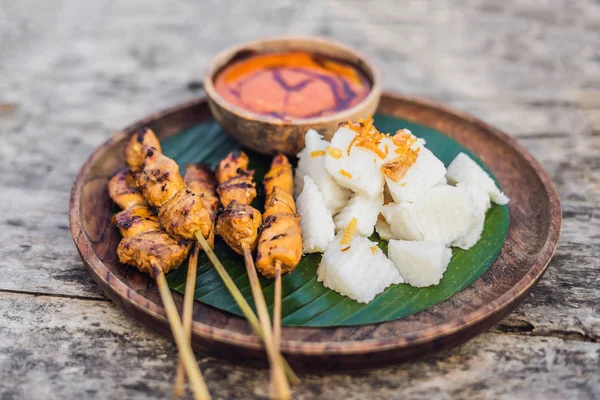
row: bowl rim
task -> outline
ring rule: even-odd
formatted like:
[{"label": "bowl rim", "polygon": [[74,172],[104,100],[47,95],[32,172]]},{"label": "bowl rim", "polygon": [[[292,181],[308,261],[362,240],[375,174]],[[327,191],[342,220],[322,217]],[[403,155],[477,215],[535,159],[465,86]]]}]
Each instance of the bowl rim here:
[{"label": "bowl rim", "polygon": [[[221,51],[212,58],[203,77],[203,86],[208,99],[215,103],[221,108],[233,114],[238,118],[268,124],[280,126],[301,126],[331,123],[332,121],[349,119],[367,104],[378,102],[382,94],[381,73],[374,63],[361,53],[338,41],[315,36],[278,36],[255,40],[235,45]],[[339,50],[346,52],[360,61],[363,66],[356,66],[369,76],[372,82],[372,87],[367,96],[362,101],[350,108],[329,115],[311,118],[295,118],[283,120],[275,117],[262,115],[237,106],[224,99],[217,91],[214,85],[214,78],[219,71],[230,63],[233,57],[240,52],[246,50],[269,43],[278,43],[281,42],[290,42],[290,50],[294,48],[293,43],[309,44],[314,43],[335,47]],[[327,51],[321,54],[327,55]]]}]

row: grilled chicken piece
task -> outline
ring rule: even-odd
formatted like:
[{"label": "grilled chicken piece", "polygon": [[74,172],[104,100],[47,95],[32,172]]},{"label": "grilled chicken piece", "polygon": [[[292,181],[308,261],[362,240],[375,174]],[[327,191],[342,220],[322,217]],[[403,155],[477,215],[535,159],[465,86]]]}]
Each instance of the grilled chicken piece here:
[{"label": "grilled chicken piece", "polygon": [[215,173],[218,183],[222,183],[239,174],[238,170],[248,170],[249,161],[248,156],[243,152],[230,152],[227,157],[220,161],[216,169]]},{"label": "grilled chicken piece", "polygon": [[126,165],[127,164],[131,171],[135,173],[140,172],[143,168],[145,158],[144,147],[151,147],[160,153],[162,153],[162,151],[159,140],[153,131],[148,128],[143,128],[132,134],[126,147],[124,152]]},{"label": "grilled chicken piece", "polygon": [[248,205],[252,203],[257,194],[256,190],[256,186],[253,180],[254,171],[249,171],[238,169],[239,174],[223,182],[216,188],[219,195],[221,202],[225,207],[233,201],[235,201],[239,203]]},{"label": "grilled chicken piece", "polygon": [[279,154],[273,159],[270,170],[268,171],[263,180],[266,196],[270,195],[274,188],[277,187],[293,196],[293,189],[294,191],[292,166],[289,162],[288,158],[284,154]]},{"label": "grilled chicken piece", "polygon": [[139,234],[132,237],[124,237],[119,244],[117,250],[117,256],[122,263],[133,265],[143,272],[147,272],[154,277],[153,266],[160,268],[165,274],[174,269],[178,268],[186,258],[190,249],[191,245],[187,240],[175,240],[163,231],[154,231]]},{"label": "grilled chicken piece", "polygon": [[235,200],[237,203],[249,205],[257,195],[256,190],[256,186],[253,180],[254,171],[248,171],[247,169],[249,162],[247,155],[243,152],[232,152],[224,159],[219,162],[215,172],[218,183],[217,192],[220,198],[221,204],[225,207]]},{"label": "grilled chicken piece", "polygon": [[148,147],[144,147],[145,160],[143,169],[136,177],[137,184],[141,190],[146,201],[153,207],[160,208],[168,201],[179,192],[185,189],[183,179],[179,173],[179,167],[175,161],[165,156],[155,148]]},{"label": "grilled chicken piece", "polygon": [[256,186],[253,180],[254,171],[246,171],[249,161],[247,155],[243,152],[232,152],[217,165],[216,172],[216,177],[219,184],[217,188],[221,203],[225,207],[220,213],[217,219],[216,230],[217,234],[221,235],[228,245],[239,254],[244,254],[244,245],[251,250],[255,250],[258,237],[258,233],[262,220],[262,216],[260,212],[249,205],[256,196]]},{"label": "grilled chicken piece", "polygon": [[143,170],[137,175],[137,182],[145,198],[150,205],[160,209],[158,217],[159,221],[168,234],[185,239],[195,239],[194,233],[199,231],[206,238],[210,235],[213,220],[210,212],[204,205],[202,199],[190,190],[184,188],[184,181],[179,172],[179,168],[175,161],[165,156],[153,148],[144,148],[146,156]]},{"label": "grilled chicken piece", "polygon": [[201,163],[195,164],[188,164],[185,170],[184,181],[188,189],[200,197],[205,207],[211,213],[211,229],[206,239],[210,247],[214,249],[216,213],[218,209],[220,202],[216,192],[217,182],[215,177],[211,171],[208,165]]},{"label": "grilled chicken piece", "polygon": [[264,224],[261,230],[257,253],[256,266],[263,276],[270,278],[275,276],[276,261],[280,261],[282,274],[293,270],[300,261],[302,254],[302,237],[300,223],[300,217],[296,212],[296,207],[293,198],[293,175],[292,168],[287,158],[283,155],[278,155],[273,160],[269,172],[265,175],[264,184],[267,195],[265,206]]},{"label": "grilled chicken piece", "polygon": [[234,251],[240,254],[244,254],[243,245],[246,245],[252,252],[256,247],[258,236],[258,230],[261,226],[262,218],[261,213],[251,206],[232,201],[229,205],[222,210],[217,220],[216,231]]},{"label": "grilled chicken piece", "polygon": [[137,206],[147,205],[147,203],[135,182],[135,180],[129,170],[123,169],[116,173],[108,182],[108,191],[111,198],[120,208],[125,209]]},{"label": "grilled chicken piece", "polygon": [[270,215],[285,214],[296,214],[296,208],[294,200],[292,196],[288,193],[282,189],[278,187],[274,187],[271,193],[267,197],[265,204],[265,211],[263,214],[263,219],[267,219]]},{"label": "grilled chicken piece", "polygon": [[194,233],[200,231],[203,237],[207,238],[211,232],[213,219],[210,213],[203,203],[200,197],[193,193],[191,190],[186,189],[180,191],[166,203],[161,207],[158,218],[164,228],[170,235],[180,237],[186,239],[195,239]]},{"label": "grilled chicken piece", "polygon": [[187,188],[200,197],[206,208],[212,213],[215,214],[219,206],[219,199],[216,190],[217,182],[208,165],[201,163],[195,164],[188,164],[185,169],[184,182]]},{"label": "grilled chicken piece", "polygon": [[281,264],[281,274],[292,271],[299,263],[302,255],[302,240],[300,224],[300,215],[295,214],[284,214],[272,215],[266,218],[262,229],[258,246],[256,266],[262,275],[268,278],[273,278],[275,275],[275,264],[278,259]]},{"label": "grilled chicken piece", "polygon": [[125,158],[130,170],[119,171],[109,182],[109,196],[124,210],[112,217],[123,237],[117,248],[117,256],[122,263],[133,265],[143,272],[155,276],[153,268],[158,267],[165,273],[180,266],[188,255],[191,245],[186,239],[174,239],[164,231],[153,208],[161,206],[181,191],[184,186],[177,164],[172,160],[162,155],[158,139],[150,129],[144,129],[132,135],[125,149]]},{"label": "grilled chicken piece", "polygon": [[137,206],[123,210],[113,216],[113,221],[120,231],[122,237],[131,237],[143,233],[163,230],[153,209],[146,205],[142,206]]}]

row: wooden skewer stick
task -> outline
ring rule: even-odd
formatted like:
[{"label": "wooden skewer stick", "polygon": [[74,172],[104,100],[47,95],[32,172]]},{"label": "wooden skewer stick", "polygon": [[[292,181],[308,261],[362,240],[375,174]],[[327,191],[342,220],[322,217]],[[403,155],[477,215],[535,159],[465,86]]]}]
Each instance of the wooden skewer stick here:
[{"label": "wooden skewer stick", "polygon": [[282,301],[281,262],[278,260],[276,260],[275,267],[274,297],[273,318],[273,332],[275,347],[278,352],[280,351],[281,333],[281,321]]},{"label": "wooden skewer stick", "polygon": [[172,332],[174,338],[179,352],[180,358],[187,374],[196,400],[209,400],[211,397],[192,350],[190,343],[187,338],[185,333],[164,274],[160,268],[154,266],[153,270],[158,287]]},{"label": "wooden skewer stick", "polygon": [[279,354],[275,346],[268,309],[266,303],[260,284],[258,276],[251,252],[247,245],[242,244],[247,273],[259,319],[265,338],[264,342],[271,369],[271,381],[272,397],[279,399],[289,399],[291,396],[290,388],[285,375]]},{"label": "wooden skewer stick", "polygon": [[[198,255],[199,253],[199,245],[196,244],[189,260],[186,281],[186,285],[184,295],[182,319],[183,328],[189,342],[191,343],[191,333],[192,317],[196,279]],[[182,359],[180,358],[178,365],[173,393],[176,398],[182,398],[185,392],[185,372]]]},{"label": "wooden skewer stick", "polygon": [[[225,268],[209,246],[204,237],[199,232],[195,236],[205,252],[232,296],[255,332],[261,339],[264,343],[265,339],[265,336],[256,315]],[[284,358],[279,354],[283,367],[288,378],[293,385],[299,383],[299,379]]]}]

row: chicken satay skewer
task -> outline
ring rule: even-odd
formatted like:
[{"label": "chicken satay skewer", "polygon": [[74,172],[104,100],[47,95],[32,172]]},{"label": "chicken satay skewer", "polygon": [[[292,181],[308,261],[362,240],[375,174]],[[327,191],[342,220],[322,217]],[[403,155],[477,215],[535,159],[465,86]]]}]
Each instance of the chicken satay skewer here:
[{"label": "chicken satay skewer", "polygon": [[[145,157],[144,148],[152,147],[158,152],[162,152],[159,140],[151,130],[147,129],[143,129],[132,135],[124,151],[125,159],[131,171],[135,173],[141,172],[144,167]],[[188,262],[188,272],[186,278],[186,286],[184,294],[184,304],[182,314],[182,325],[188,341],[191,342],[191,325],[193,305],[193,294],[195,287],[196,272],[198,253],[198,248],[196,245]],[[185,390],[185,377],[183,360],[180,355],[174,388],[174,397],[182,397]]]},{"label": "chicken satay skewer", "polygon": [[302,251],[302,239],[300,225],[293,198],[293,177],[292,166],[284,155],[280,154],[273,159],[271,166],[263,181],[266,195],[265,208],[265,220],[258,243],[257,266],[262,274],[267,277],[273,277],[275,286],[273,316],[273,330],[276,348],[279,352],[281,333],[282,285],[281,279],[284,272],[289,272],[294,269],[301,259]]},{"label": "chicken satay skewer", "polygon": [[182,336],[183,330],[172,298],[164,276],[164,271],[179,266],[187,254],[189,246],[176,242],[164,233],[153,210],[149,207],[136,186],[129,171],[120,171],[109,182],[109,194],[113,201],[124,209],[113,217],[123,236],[116,253],[123,262],[134,265],[143,272],[148,272],[155,277],[177,347],[185,359],[185,363],[196,398],[201,400],[210,399],[209,393],[188,341]]},{"label": "chicken satay skewer", "polygon": [[[200,232],[203,237],[210,237],[213,231],[214,217],[202,200],[202,196],[196,194],[186,186],[179,172],[179,168],[175,161],[162,154],[158,148],[143,145],[140,150],[144,158],[142,170],[136,175],[136,180],[146,201],[152,206],[159,210],[158,220],[170,236],[192,241],[196,232]],[[187,279],[186,286],[193,285],[187,289],[186,325],[188,333],[184,332],[189,339],[191,338],[191,311],[193,304],[192,290],[195,285],[195,271],[196,265],[190,265],[188,273],[193,275]],[[140,156],[140,151],[131,152],[131,157],[135,159]],[[181,386],[176,385],[175,390],[176,395],[182,391]],[[187,361],[181,358],[182,363]]]},{"label": "chicken satay skewer", "polygon": [[[124,151],[126,161],[133,173],[140,173],[144,170],[148,148],[157,153],[163,153],[158,139],[150,129],[144,129],[132,135],[129,142]],[[208,167],[197,165],[191,165],[184,182],[203,202],[206,208],[210,209],[212,213],[216,212],[218,205],[218,198],[214,191],[216,183]],[[196,246],[189,260],[184,296],[183,319],[183,325],[189,341],[191,339],[191,327],[193,304],[193,294],[195,287],[198,249]],[[177,179],[178,169],[170,181],[167,176],[163,176],[165,183],[172,183],[168,186],[161,186],[161,191],[170,199],[182,187],[181,182]],[[177,371],[174,391],[175,397],[181,397],[184,391],[185,377],[181,361]],[[214,239],[214,219],[210,233],[212,238],[211,243]],[[152,171],[160,174],[160,168]],[[168,173],[169,165],[165,165],[167,171],[162,171]],[[173,193],[168,189],[172,187],[175,189]],[[158,195],[159,200],[162,196]]]},{"label": "chicken satay skewer", "polygon": [[[132,172],[136,174],[142,173],[145,167],[148,148],[152,148],[155,153],[163,153],[158,139],[154,133],[148,129],[143,129],[132,135],[128,144],[125,149],[125,159]],[[190,304],[189,293],[186,303],[187,307],[184,307],[184,321],[185,331],[190,333],[187,334],[187,340],[191,342],[191,312],[194,304]],[[186,284],[191,281],[195,283],[195,276],[198,250],[195,248],[192,256],[190,257],[188,271],[188,279]],[[172,197],[175,190],[180,188],[176,183],[167,188],[165,184],[161,189],[163,196],[156,196],[153,198],[166,199],[164,196],[165,191],[168,197]],[[162,180],[169,182],[166,176],[162,176]],[[179,366],[182,370],[184,366],[180,361]],[[193,293],[194,285],[190,288]],[[186,293],[190,292],[186,286]],[[189,275],[194,275],[190,279]],[[183,375],[183,370],[180,374]]]},{"label": "chicken satay skewer", "polygon": [[[162,208],[159,217],[171,235],[180,236],[190,239],[194,228],[205,228],[207,223],[201,224],[202,220],[206,220],[203,209],[195,206],[198,202],[193,200],[187,191],[183,194],[181,180],[177,166],[174,162],[161,154],[157,138],[150,132],[146,130],[146,134],[139,134],[131,139],[130,144],[126,150],[126,159],[132,170],[142,175],[141,184],[147,199],[153,206]],[[237,166],[233,171],[225,169],[221,171],[230,176],[220,181],[228,181],[221,186],[221,197],[228,202],[236,198],[235,194],[241,194],[239,200],[243,202],[251,202],[256,193],[252,181],[252,174],[244,171],[239,174]],[[210,232],[199,234],[195,232],[196,237],[211,259],[216,269],[242,310],[246,310],[245,314],[259,336],[265,340],[265,334],[256,321],[256,317],[239,291],[204,239],[207,233],[210,240]],[[286,373],[294,383],[299,380],[279,353],[280,359],[284,366]],[[254,225],[254,237],[260,224],[260,213],[252,208],[255,212]],[[145,164],[150,164],[148,171]],[[254,190],[247,190],[250,186]],[[218,200],[213,209],[217,206]]]},{"label": "chicken satay skewer", "polygon": [[[211,213],[213,218],[219,206],[219,200],[216,193],[216,181],[209,167],[203,164],[191,164],[186,166],[186,171],[184,177],[184,182],[190,190],[199,196],[204,205]],[[200,244],[196,244],[189,260],[183,304],[182,317],[183,328],[189,341],[191,341],[192,312],[193,312],[194,295],[196,283],[197,264]],[[185,392],[185,373],[183,363],[181,359],[178,364],[173,393],[176,398],[181,398]],[[214,242],[214,223],[209,234],[209,241]]]},{"label": "chicken satay skewer", "polygon": [[272,397],[280,399],[289,399],[292,395],[284,372],[281,354],[276,348],[268,310],[260,284],[251,251],[256,247],[261,219],[260,212],[249,205],[256,196],[255,184],[252,179],[254,172],[247,170],[249,160],[244,152],[231,153],[217,165],[216,175],[219,185],[217,189],[222,203],[225,208],[217,220],[217,231],[234,251],[243,254],[250,285],[260,324],[263,334],[265,347],[271,368],[271,391]]},{"label": "chicken satay skewer", "polygon": [[[197,239],[221,278],[224,284],[236,302],[236,303],[250,324],[254,331],[264,343],[265,339],[262,328],[256,315],[231,277],[225,268],[209,246],[208,242],[198,232]],[[282,356],[281,359],[286,375],[292,384],[298,384],[299,379],[287,362]]]},{"label": "chicken satay skewer", "polygon": [[[152,143],[143,143],[139,140],[135,141],[131,139],[136,151],[126,152],[126,159],[131,168],[135,165],[145,167],[150,156],[150,167],[148,171],[140,171],[143,179],[146,183],[148,195],[154,199],[154,207],[166,203],[165,199],[173,196],[183,186],[176,164],[168,158],[156,153],[160,153]],[[243,311],[259,337],[265,340],[265,335],[254,313],[235,284],[210,247],[203,233],[194,232],[195,237],[211,260],[221,278],[224,282],[240,308]],[[246,174],[238,177],[222,187],[221,199],[232,200],[231,194],[239,193],[239,188],[251,185],[251,174]],[[286,362],[280,356],[287,375],[293,382],[299,382],[297,377]],[[169,222],[169,216],[161,210],[162,218],[169,227],[166,231],[173,231],[174,226]],[[255,233],[260,225],[260,213],[256,210],[254,216],[256,228]],[[228,169],[226,178],[219,181],[225,181],[237,174],[237,167],[234,171]],[[147,144],[154,148],[142,151]],[[252,195],[251,191],[246,193],[242,196]],[[174,223],[178,219],[176,213],[175,213]],[[189,225],[186,234],[191,231]],[[222,169],[221,178],[225,176]],[[163,164],[162,167],[155,164]],[[147,150],[151,150],[150,155]],[[139,172],[141,167],[137,167]]]},{"label": "chicken satay skewer", "polygon": [[[174,161],[153,148],[144,147],[145,157],[143,170],[136,176],[137,182],[146,200],[150,205],[159,209],[159,220],[167,232],[172,236],[180,237],[184,239],[193,239],[200,231],[203,238],[209,237],[212,221],[209,212],[198,196],[188,189],[184,189],[184,184],[177,165]],[[280,355],[274,348],[268,313],[260,285],[258,285],[258,290],[254,289],[253,294],[262,296],[262,303],[259,297],[255,298],[259,314],[259,318],[265,339],[265,345],[272,368],[273,374],[274,393],[276,397],[286,399],[290,396],[289,386],[284,373]],[[250,234],[254,241],[250,247],[248,239],[234,241],[236,248],[241,242],[250,256],[251,247],[255,246],[258,230],[261,220],[260,211],[247,206],[251,212],[242,211],[239,220],[229,218],[234,224],[231,228],[238,235]],[[255,190],[252,181],[252,173],[238,171],[236,176],[220,185],[217,190],[220,195],[222,204],[227,204],[228,195],[234,194],[249,197],[249,185]],[[228,210],[238,213],[233,197],[228,205],[234,204],[234,208]],[[248,226],[235,225],[239,223],[251,222]],[[258,277],[252,281],[258,283]],[[227,241],[230,246],[233,242]]]}]

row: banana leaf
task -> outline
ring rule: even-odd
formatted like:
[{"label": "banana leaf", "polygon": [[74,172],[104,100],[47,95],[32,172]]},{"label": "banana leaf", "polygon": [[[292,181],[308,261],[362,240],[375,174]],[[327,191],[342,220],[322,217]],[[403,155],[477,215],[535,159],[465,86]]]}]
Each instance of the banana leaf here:
[{"label": "banana leaf", "polygon": [[[370,324],[398,319],[418,312],[445,300],[464,289],[482,275],[492,264],[502,248],[509,227],[509,215],[507,206],[499,206],[494,204],[487,214],[483,233],[479,242],[468,251],[452,248],[453,257],[439,285],[423,288],[415,288],[406,284],[392,285],[368,304],[361,304],[324,287],[317,279],[316,272],[322,254],[305,255],[292,273],[284,275],[282,279],[282,324],[289,326],[323,327]],[[165,154],[175,159],[182,169],[188,162],[205,162],[213,167],[230,152],[243,147],[224,132],[214,120],[196,125],[169,138],[162,143]],[[390,116],[375,115],[375,125],[382,132],[394,132],[402,128],[408,128],[417,136],[425,139],[430,150],[447,165],[460,152],[466,152],[488,171],[481,161],[452,139],[433,129]],[[206,256],[199,254],[195,299],[201,302],[225,311],[243,316]],[[242,256],[235,253],[218,237],[215,248],[216,253],[248,301],[253,306],[252,296]],[[260,182],[270,166],[271,158],[243,148],[251,159],[251,168],[255,170],[259,193],[253,206],[262,211],[264,199]],[[187,264],[167,275],[169,286],[179,292],[184,293]],[[261,278],[261,285],[268,304],[272,308],[274,289],[273,280]],[[374,234],[371,239],[378,242],[383,251],[387,253],[387,243]]]}]

